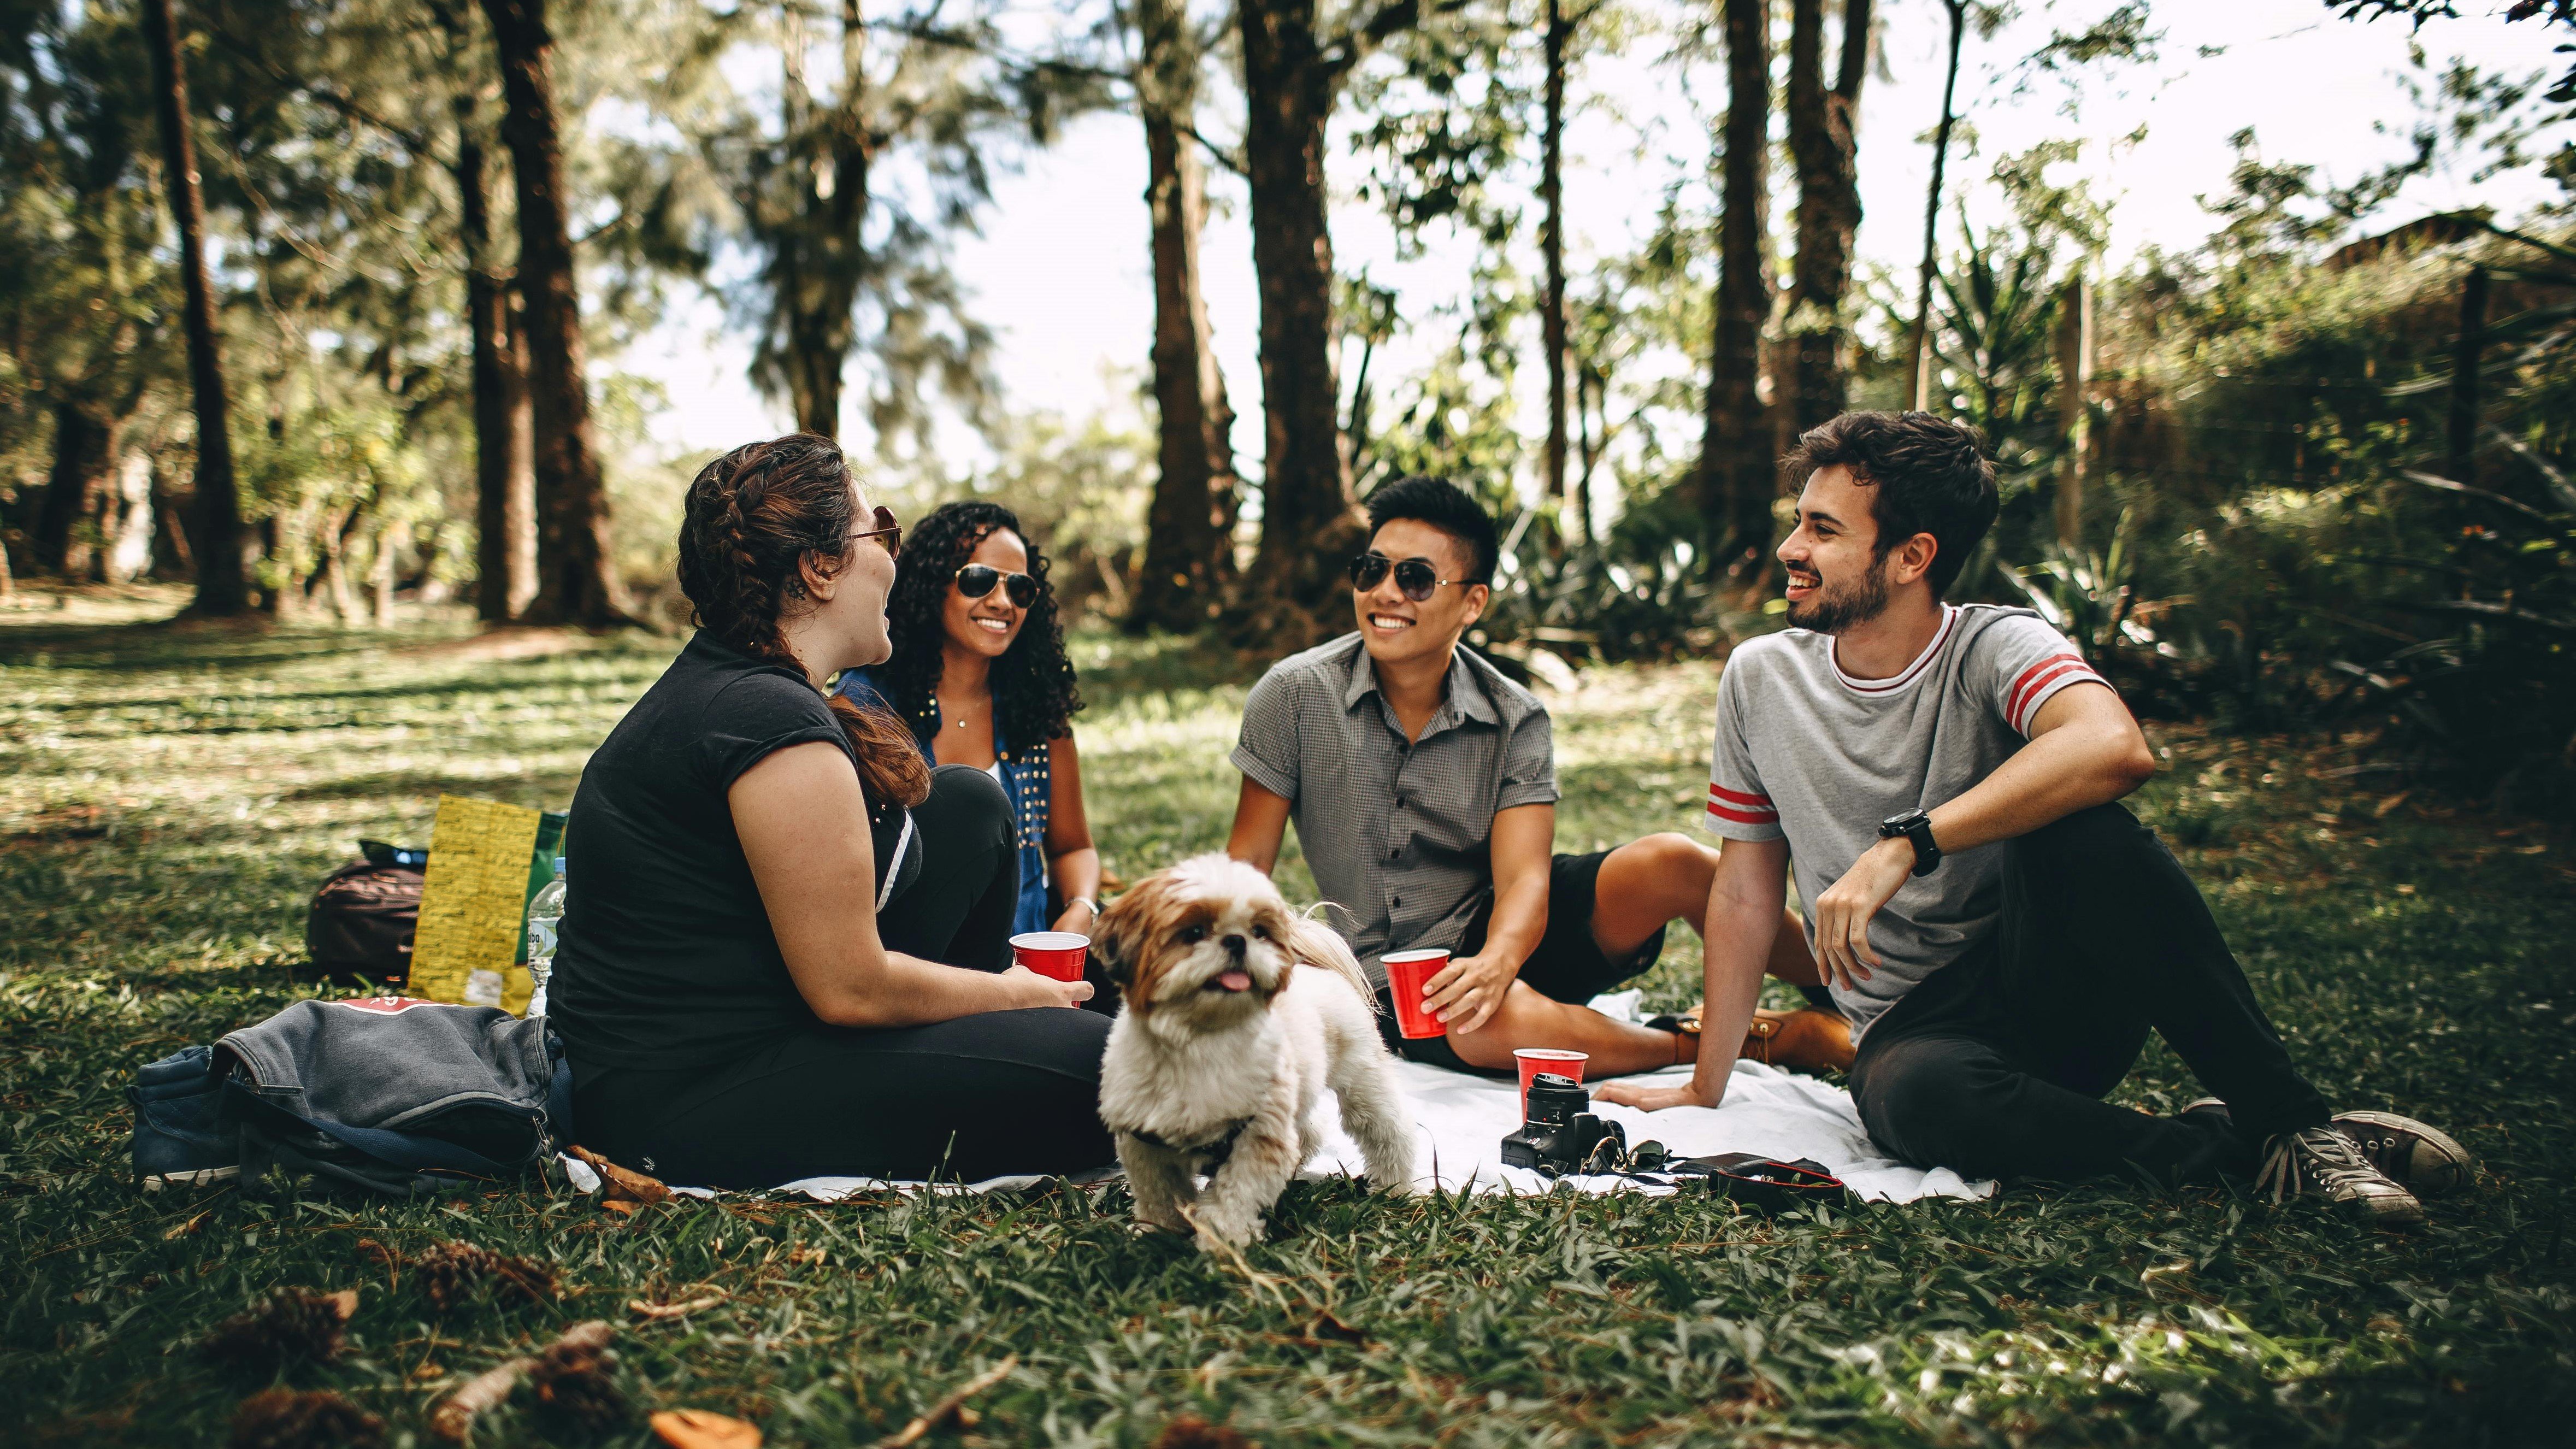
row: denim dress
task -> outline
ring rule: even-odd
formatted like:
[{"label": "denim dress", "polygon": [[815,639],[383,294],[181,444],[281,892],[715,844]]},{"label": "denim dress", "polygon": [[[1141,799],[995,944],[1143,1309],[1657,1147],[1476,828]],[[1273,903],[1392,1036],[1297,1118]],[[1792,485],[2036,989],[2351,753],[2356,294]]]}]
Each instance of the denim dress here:
[{"label": "denim dress", "polygon": [[[1051,804],[1050,754],[1042,741],[1016,759],[1004,732],[998,710],[992,728],[999,780],[1012,804],[1018,832],[1019,885],[1013,927],[1015,933],[1049,929],[1045,844]],[[861,706],[877,708],[902,717],[879,689],[872,669],[853,669],[843,673],[835,692]],[[934,740],[941,721],[934,697],[908,722],[925,763],[936,764]]]}]

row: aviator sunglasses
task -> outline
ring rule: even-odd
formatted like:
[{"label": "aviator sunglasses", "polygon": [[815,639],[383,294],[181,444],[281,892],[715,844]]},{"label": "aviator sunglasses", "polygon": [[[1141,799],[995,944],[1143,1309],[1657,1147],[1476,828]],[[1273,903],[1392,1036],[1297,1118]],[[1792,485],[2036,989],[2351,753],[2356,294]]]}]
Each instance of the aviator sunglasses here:
[{"label": "aviator sunglasses", "polygon": [[1373,550],[1352,559],[1347,567],[1355,589],[1364,593],[1373,589],[1392,571],[1397,587],[1406,598],[1416,603],[1427,602],[1438,587],[1470,584],[1474,581],[1440,580],[1429,560],[1417,558],[1393,561]]},{"label": "aviator sunglasses", "polygon": [[979,599],[991,593],[997,583],[1003,585],[1009,601],[1015,608],[1028,609],[1038,597],[1038,582],[1028,573],[1004,572],[983,564],[968,564],[960,569],[955,578],[956,588],[961,595],[969,599]]},{"label": "aviator sunglasses", "polygon": [[880,540],[890,557],[900,558],[902,528],[891,509],[881,504],[873,507],[873,528],[852,532],[850,539],[873,538]]}]

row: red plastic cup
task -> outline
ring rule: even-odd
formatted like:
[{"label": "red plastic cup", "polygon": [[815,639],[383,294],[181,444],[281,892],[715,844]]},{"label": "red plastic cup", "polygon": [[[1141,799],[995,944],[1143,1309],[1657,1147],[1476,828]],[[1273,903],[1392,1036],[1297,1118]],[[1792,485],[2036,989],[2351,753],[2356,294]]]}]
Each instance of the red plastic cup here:
[{"label": "red plastic cup", "polygon": [[1090,938],[1082,934],[1058,931],[1041,931],[1014,935],[1010,940],[1016,962],[1037,974],[1068,982],[1083,980]]},{"label": "red plastic cup", "polygon": [[1443,948],[1389,953],[1380,958],[1386,970],[1400,1035],[1407,1039],[1426,1039],[1445,1036],[1445,1024],[1423,1007],[1423,998],[1428,981],[1451,963],[1451,952]]},{"label": "red plastic cup", "polygon": [[1526,1048],[1514,1050],[1517,1065],[1523,1117],[1527,1119],[1527,1098],[1535,1075],[1546,1073],[1569,1077],[1579,1084],[1583,1079],[1589,1054],[1572,1050]]}]

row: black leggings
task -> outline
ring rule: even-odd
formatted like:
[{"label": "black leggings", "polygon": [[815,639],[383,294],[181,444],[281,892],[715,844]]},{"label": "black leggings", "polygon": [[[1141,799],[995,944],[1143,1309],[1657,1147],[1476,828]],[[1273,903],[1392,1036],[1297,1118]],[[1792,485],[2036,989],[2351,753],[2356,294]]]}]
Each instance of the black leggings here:
[{"label": "black leggings", "polygon": [[[2000,925],[1986,943],[1918,985],[1866,1031],[1850,1077],[1855,1104],[1872,1137],[1901,1160],[1983,1176],[2079,1179],[2134,1168],[2166,1180],[2194,1180],[2249,1171],[2266,1136],[2324,1123],[2326,1105],[2293,1065],[2194,885],[2162,843],[2121,806],[2103,804],[2007,842]],[[2156,1118],[2098,1100],[2128,1075],[2151,1030],[2161,1035],[2206,1089],[2229,1104],[2233,1129],[2211,1118]]]},{"label": "black leggings", "polygon": [[[717,1067],[668,1072],[612,1068],[585,1074],[575,1105],[586,1146],[676,1184],[752,1189],[822,1175],[974,1181],[1007,1174],[1072,1174],[1108,1165],[1114,1150],[1097,1110],[1098,1077],[1109,1021],[1093,1012],[1041,1008],[980,1014],[920,1027],[868,1031],[815,1025]],[[922,864],[878,916],[887,948],[974,969],[1004,970],[1017,885],[1014,825],[1003,790],[980,770],[946,765],[933,772],[932,796],[912,812]]]}]

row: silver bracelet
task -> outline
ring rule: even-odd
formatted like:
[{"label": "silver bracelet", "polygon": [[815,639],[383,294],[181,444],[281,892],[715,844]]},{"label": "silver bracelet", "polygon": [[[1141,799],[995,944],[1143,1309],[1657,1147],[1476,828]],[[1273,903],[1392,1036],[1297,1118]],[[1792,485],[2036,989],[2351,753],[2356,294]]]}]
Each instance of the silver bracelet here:
[{"label": "silver bracelet", "polygon": [[1101,913],[1099,904],[1089,897],[1075,896],[1067,899],[1066,904],[1068,908],[1074,905],[1079,904],[1087,908],[1096,919]]}]

